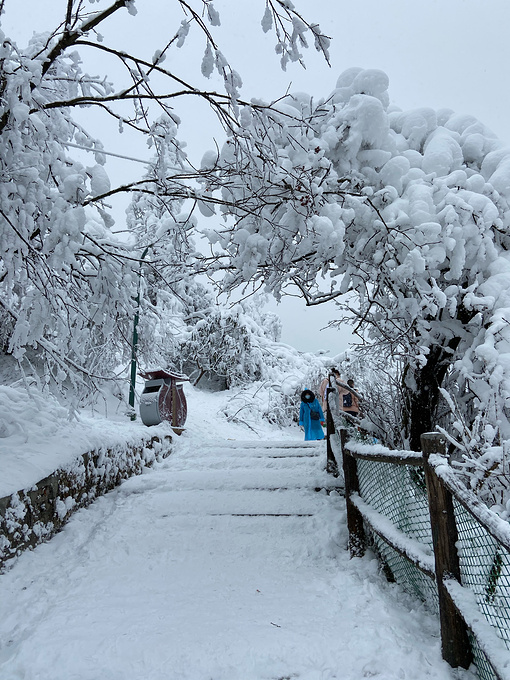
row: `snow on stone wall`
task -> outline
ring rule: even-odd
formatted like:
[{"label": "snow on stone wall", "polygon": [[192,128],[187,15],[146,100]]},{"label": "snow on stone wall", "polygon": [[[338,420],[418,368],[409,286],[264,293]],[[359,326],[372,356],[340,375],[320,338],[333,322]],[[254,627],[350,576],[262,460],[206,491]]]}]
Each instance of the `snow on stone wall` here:
[{"label": "snow on stone wall", "polygon": [[34,547],[43,541],[52,537],[66,522],[74,511],[89,504],[97,497],[112,489],[128,477],[141,473],[144,467],[149,467],[156,461],[167,457],[170,453],[171,435],[153,436],[135,446],[128,444],[117,444],[110,448],[98,449],[83,454],[40,481],[30,489],[24,489],[0,499],[0,571],[5,568],[8,561],[20,554],[23,550]]}]

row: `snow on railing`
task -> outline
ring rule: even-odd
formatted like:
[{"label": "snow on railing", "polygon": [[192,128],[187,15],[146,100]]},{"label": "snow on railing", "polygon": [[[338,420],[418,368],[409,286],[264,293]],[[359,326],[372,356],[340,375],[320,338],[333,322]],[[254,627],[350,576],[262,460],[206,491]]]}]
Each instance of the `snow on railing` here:
[{"label": "snow on railing", "polygon": [[350,433],[358,435],[359,423],[341,413],[334,379],[331,375],[327,401],[327,469],[335,475],[344,474],[350,556],[362,557],[368,543],[374,548],[392,578],[439,610],[443,658],[454,667],[468,668],[473,660],[481,680],[510,680],[510,525],[485,506],[458,478],[445,457],[446,441],[439,433],[422,435],[422,452],[392,451],[379,444],[368,444],[348,438]]}]

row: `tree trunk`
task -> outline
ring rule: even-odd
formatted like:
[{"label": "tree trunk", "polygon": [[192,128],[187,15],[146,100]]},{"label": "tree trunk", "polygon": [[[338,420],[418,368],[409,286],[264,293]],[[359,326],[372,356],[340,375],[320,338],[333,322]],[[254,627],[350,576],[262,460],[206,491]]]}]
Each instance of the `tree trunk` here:
[{"label": "tree trunk", "polygon": [[412,451],[421,451],[421,435],[435,430],[435,419],[440,396],[439,390],[452,361],[454,346],[458,345],[460,339],[456,338],[444,347],[435,347],[431,349],[425,365],[420,368],[406,370],[404,376],[404,389],[406,396],[408,418],[407,425],[407,435],[409,439],[409,446]]}]

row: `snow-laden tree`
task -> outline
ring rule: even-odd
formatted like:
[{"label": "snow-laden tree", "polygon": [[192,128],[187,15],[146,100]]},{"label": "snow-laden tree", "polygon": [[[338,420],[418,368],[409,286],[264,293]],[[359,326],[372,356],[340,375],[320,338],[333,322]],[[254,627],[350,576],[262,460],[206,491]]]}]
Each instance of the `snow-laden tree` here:
[{"label": "snow-laden tree", "polygon": [[[191,182],[202,173],[182,164],[182,158],[163,159],[156,164],[157,177],[149,176],[127,185],[111,186],[104,167],[108,152],[99,136],[106,129],[111,143],[111,124],[146,139],[157,150],[169,147],[158,142],[177,121],[171,105],[182,96],[206,102],[233,140],[239,133],[240,78],[220,50],[212,32],[221,20],[211,0],[175,0],[172,4],[183,13],[163,45],[154,45],[153,57],[144,57],[137,44],[123,42],[123,31],[111,32],[111,25],[125,12],[136,22],[135,0],[100,0],[89,4],[83,0],[62,1],[62,19],[52,32],[34,37],[26,47],[18,46],[0,31],[0,301],[3,345],[19,362],[27,357],[26,348],[34,347],[46,378],[89,385],[95,380],[112,374],[113,369],[129,355],[133,318],[136,311],[141,268],[156,268],[157,262],[145,263],[144,249],[152,244],[152,234],[140,235],[134,245],[113,236],[108,199],[135,189],[139,193],[155,192],[170,202],[201,195]],[[306,46],[306,34],[312,35],[317,49],[327,55],[327,39],[316,25],[307,23],[287,0],[268,0],[262,24],[264,30],[274,30],[282,64],[301,60],[300,47]],[[206,46],[199,77],[219,74],[223,89],[218,92],[189,82],[164,61],[173,54],[172,64],[179,66],[178,49],[185,44],[192,27],[197,28]],[[97,69],[98,57],[116,62],[115,77],[91,76],[85,59],[95,54],[91,68]],[[80,161],[76,147],[91,152],[91,161]],[[186,235],[168,235],[176,249]],[[172,221],[185,232],[191,221]],[[87,119],[99,133],[85,129],[81,121]],[[9,8],[8,0],[0,3],[0,12]],[[167,132],[156,120],[169,122]],[[106,117],[102,122],[93,115]],[[109,41],[100,33],[104,29]]]},{"label": "snow-laden tree", "polygon": [[204,295],[201,307],[188,314],[185,319],[186,323],[173,362],[189,373],[195,385],[199,384],[203,376],[216,376],[223,379],[226,388],[246,383],[271,379],[271,372],[276,362],[275,349],[280,339],[281,324],[277,316],[270,312],[260,312],[260,307],[264,307],[264,301],[260,299],[253,301],[245,300],[233,305],[217,304],[209,291],[209,296]]},{"label": "snow-laden tree", "polygon": [[51,108],[51,103],[69,97],[69,89],[79,87],[79,68],[73,58],[46,61],[40,56],[48,49],[47,38],[33,38],[24,54],[2,36],[0,136],[0,268],[1,304],[4,317],[12,321],[8,350],[18,359],[22,358],[27,346],[38,347],[50,374],[60,382],[69,374],[78,379],[100,377],[106,364],[111,363],[127,330],[126,324],[133,314],[131,276],[132,263],[125,248],[113,242],[102,210],[87,212],[86,205],[92,196],[108,192],[109,182],[102,166],[105,158],[96,155],[97,164],[87,167],[66,155],[65,144],[72,139],[87,143],[92,142],[70,117],[66,107]]},{"label": "snow-laden tree", "polygon": [[[139,267],[136,359],[142,366],[163,365],[188,374],[195,385],[200,384],[204,376],[221,380],[224,387],[259,380],[267,375],[266,366],[272,364],[268,345],[280,340],[281,324],[276,314],[261,311],[265,302],[258,297],[254,302],[246,300],[233,305],[226,301],[219,303],[212,285],[197,276],[195,244],[193,237],[196,221],[193,211],[194,203],[173,194],[171,180],[167,176],[170,167],[182,171],[186,164],[186,158],[177,139],[177,126],[173,120],[165,116],[155,124],[154,135],[156,153],[144,178],[143,190],[135,190],[127,212],[127,226],[134,241],[133,252],[139,253]],[[208,207],[201,204],[201,211]]]},{"label": "snow-laden tree", "polygon": [[[304,387],[310,367],[300,354],[280,344],[281,323],[277,315],[263,310],[266,300],[258,296],[232,304],[227,301],[218,302],[216,291],[211,284],[197,278],[195,262],[197,255],[192,235],[195,220],[188,210],[183,211],[185,200],[173,197],[168,189],[159,193],[166,180],[160,177],[160,168],[183,166],[184,158],[176,137],[177,128],[169,119],[158,121],[160,129],[157,140],[158,152],[145,178],[144,190],[135,193],[128,210],[128,227],[136,242],[134,248],[140,255],[136,358],[141,366],[156,365],[167,366],[188,375],[194,385],[213,384],[223,389],[259,382],[263,387],[256,392],[264,395],[264,404],[258,404],[254,412],[280,424],[289,424],[296,412],[296,388],[300,392]],[[234,400],[233,410],[225,415],[234,418],[240,407],[245,417],[246,406],[242,391]],[[289,394],[281,387],[292,377],[292,388]],[[315,362],[315,373],[322,364]],[[206,211],[208,205],[202,205],[201,210]]]},{"label": "snow-laden tree", "polygon": [[[230,211],[235,218],[208,231],[220,254],[227,252],[226,284],[229,288],[251,280],[263,284],[278,296],[290,284],[298,286],[309,305],[336,298],[356,319],[356,331],[391,354],[405,358],[404,382],[407,444],[419,450],[421,433],[435,429],[440,398],[451,399],[448,433],[472,458],[509,440],[510,357],[510,269],[509,240],[510,154],[482,124],[470,116],[425,108],[404,112],[389,104],[387,75],[377,70],[350,69],[340,76],[336,88],[326,100],[316,102],[304,93],[288,97],[280,106],[281,115],[269,127],[264,112],[248,111],[242,120],[249,135],[228,141],[217,159],[208,153],[206,162],[219,173],[236,172],[242,161],[249,183],[243,186],[209,184],[209,191],[221,190],[225,201],[237,206]],[[257,159],[252,146],[264,150],[263,158]],[[472,438],[464,437],[467,426]]]},{"label": "snow-laden tree", "polygon": [[136,299],[137,309],[134,332],[133,360],[140,360],[146,365],[167,365],[167,357],[174,353],[182,332],[183,320],[194,307],[195,301],[204,297],[204,287],[195,281],[193,262],[194,244],[192,236],[196,221],[192,213],[193,204],[184,211],[184,200],[179,191],[174,195],[172,189],[172,180],[167,176],[171,170],[182,172],[187,159],[177,138],[178,127],[175,120],[165,114],[153,126],[156,153],[144,177],[141,190],[133,190],[133,198],[127,209],[127,226],[132,242],[132,250],[139,256],[138,285]]}]

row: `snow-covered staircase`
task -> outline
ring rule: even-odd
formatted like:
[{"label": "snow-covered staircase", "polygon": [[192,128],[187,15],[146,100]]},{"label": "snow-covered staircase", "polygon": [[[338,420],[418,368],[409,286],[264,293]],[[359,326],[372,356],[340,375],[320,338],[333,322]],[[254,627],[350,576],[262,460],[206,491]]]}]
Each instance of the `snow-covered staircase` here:
[{"label": "snow-covered staircase", "polygon": [[168,515],[185,513],[207,516],[253,516],[267,517],[314,516],[320,503],[313,492],[341,487],[333,477],[325,473],[325,442],[246,442],[228,441],[224,443],[209,446],[194,453],[192,461],[188,458],[179,462],[174,459],[168,463],[172,468],[172,474],[167,483],[172,493],[169,498]]},{"label": "snow-covered staircase", "polygon": [[339,482],[325,473],[325,442],[221,442],[197,446],[183,438],[172,455],[145,474],[131,478],[75,515],[51,541],[21,555],[14,567],[0,577],[0,679],[35,678],[58,680],[264,680],[358,680],[363,677],[450,680],[449,672],[443,666],[434,622],[400,606],[372,560],[350,560],[346,551],[345,502],[341,494],[330,488]]}]

